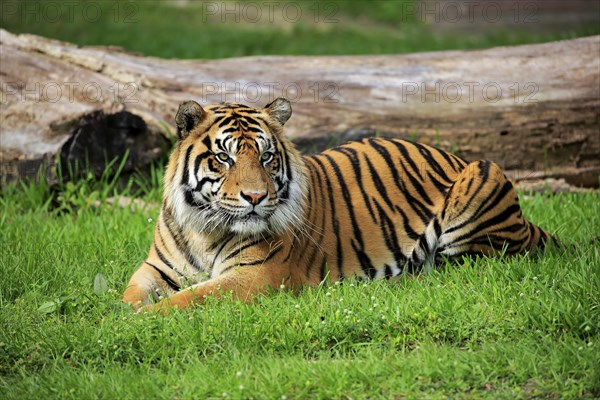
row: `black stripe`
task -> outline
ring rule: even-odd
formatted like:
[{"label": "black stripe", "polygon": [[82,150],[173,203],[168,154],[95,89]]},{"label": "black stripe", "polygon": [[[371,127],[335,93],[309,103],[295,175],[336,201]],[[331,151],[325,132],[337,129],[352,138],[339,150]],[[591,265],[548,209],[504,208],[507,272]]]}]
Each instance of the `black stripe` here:
[{"label": "black stripe", "polygon": [[406,215],[406,214],[401,208],[397,207],[397,211],[399,212],[402,217],[403,221],[403,226],[404,230],[409,238],[415,240],[416,240],[421,236],[410,226],[410,222]]},{"label": "black stripe", "polygon": [[[381,222],[380,227],[382,231],[386,245],[394,257],[397,266],[399,267],[406,262],[406,257],[402,252],[398,238],[396,232],[396,228],[393,221],[389,218],[379,203],[375,201],[374,203],[378,210],[379,218]],[[387,270],[386,275],[387,277]]]},{"label": "black stripe", "polygon": [[225,117],[225,115],[219,115],[215,117],[211,123],[211,125],[205,130],[208,131],[216,124],[220,123]]},{"label": "black stripe", "polygon": [[155,269],[160,275],[163,280],[168,284],[170,288],[176,291],[178,291],[181,289],[180,286],[161,270],[146,260],[143,262]]},{"label": "black stripe", "polygon": [[254,127],[250,126],[246,128],[246,131],[249,132],[257,134],[265,133],[263,129],[259,127]]},{"label": "black stripe", "polygon": [[[458,172],[462,171],[467,163],[459,157],[445,151],[438,149],[434,147],[433,149],[439,153],[447,162],[450,167],[456,172]],[[464,163],[463,165],[458,161],[462,161]],[[455,161],[458,165],[458,168],[455,164]]]},{"label": "black stripe", "polygon": [[[480,206],[476,214],[477,217],[481,216],[485,214],[500,203],[513,188],[512,182],[506,181],[502,187],[498,186],[494,187],[493,198],[490,195]],[[486,206],[486,203],[491,199],[492,199],[489,205]]]},{"label": "black stripe", "polygon": [[[465,212],[470,206],[472,202],[477,196],[487,182],[489,176],[482,174],[483,170],[480,169],[479,174],[482,178],[482,182],[480,183],[475,191],[469,198],[462,208],[457,214],[461,214]],[[474,182],[474,178],[470,178],[467,187],[467,194],[468,194]],[[470,165],[472,169],[475,165],[473,164],[469,164],[468,169]],[[489,168],[485,171],[489,173]]]},{"label": "black stripe", "polygon": [[[484,215],[498,205],[510,191],[512,188],[512,184],[507,180],[501,189],[498,185],[495,187],[493,192],[478,206],[477,212],[473,214],[470,218],[458,225],[452,227],[446,230],[445,233],[450,233],[462,228]],[[467,204],[471,203],[474,197],[470,197]],[[464,206],[460,213],[461,214],[468,208]],[[480,191],[483,184],[481,184],[476,193]]]},{"label": "black stripe", "polygon": [[403,160],[407,162],[416,175],[418,176],[421,181],[423,181],[423,177],[421,175],[417,165],[414,162],[412,157],[409,153],[408,149],[405,147],[404,143],[411,143],[407,141],[392,141],[401,153],[403,157]]},{"label": "black stripe", "polygon": [[227,257],[221,262],[225,262],[233,258],[238,255],[243,251],[264,241],[262,237],[254,241],[249,242],[242,246],[241,247],[237,246],[235,250],[227,255]]},{"label": "black stripe", "polygon": [[519,210],[519,206],[516,204],[510,206],[500,213],[486,220],[479,223],[475,228],[471,229],[466,233],[458,237],[455,241],[459,241],[465,239],[463,238],[472,237],[472,233],[478,233],[483,231],[486,229],[505,221],[513,214]]},{"label": "black stripe", "polygon": [[183,233],[177,224],[175,224],[177,228],[177,232],[174,231],[170,223],[175,223],[171,210],[167,207],[163,207],[163,216],[162,220],[166,227],[168,232],[173,239],[178,249],[185,254],[189,249],[187,241],[182,237]]},{"label": "black stripe", "polygon": [[378,191],[378,193],[383,199],[391,210],[394,210],[394,205],[389,197],[386,189],[384,184],[381,179],[368,157],[365,153],[364,158],[369,169],[370,175]]},{"label": "black stripe", "polygon": [[437,218],[433,220],[433,225],[436,236],[438,238],[440,237],[442,233],[442,229],[440,224]]},{"label": "black stripe", "polygon": [[[188,242],[185,238],[183,233],[178,225],[175,221],[170,210],[166,208],[163,208],[163,222],[167,228],[168,232],[173,239],[176,245],[179,252],[184,255],[190,266],[199,271],[203,271],[204,269],[198,261],[195,256],[191,254],[190,247]],[[177,233],[173,228],[172,224],[176,225]],[[179,271],[175,271],[181,275],[183,275]]]},{"label": "black stripe", "polygon": [[388,166],[389,170],[392,174],[394,182],[400,191],[404,193],[406,190],[405,184],[403,179],[399,176],[397,168],[395,168],[395,163],[392,158],[386,147],[380,144],[377,139],[370,138],[368,142],[383,158],[385,160],[385,164]]},{"label": "black stripe", "polygon": [[192,149],[193,149],[193,145],[191,145],[187,148],[186,152],[183,165],[183,171],[181,183],[183,185],[188,185],[189,183],[189,161]]},{"label": "black stripe", "polygon": [[[316,156],[311,156],[309,159],[314,161],[319,167],[322,172],[323,179],[327,186],[327,193],[329,198],[331,214],[332,224],[335,232],[340,232],[339,223],[336,216],[333,189],[330,180],[326,178],[328,174],[324,165],[320,159]],[[343,252],[340,235],[338,234],[336,237],[337,244],[336,248],[337,264],[338,271],[342,271]],[[321,176],[316,170],[315,172],[319,180]],[[341,276],[341,273],[337,274]]]},{"label": "black stripe", "polygon": [[[308,221],[312,227],[316,226],[314,223],[316,218],[317,202],[316,196],[313,193],[316,187],[315,176],[314,174],[310,174],[310,184],[307,195],[307,204],[313,211],[311,214],[312,218]],[[308,277],[312,268],[314,261],[316,257],[317,250],[317,246],[313,244],[312,251],[310,255],[306,264],[306,276]],[[294,245],[295,240],[296,242],[296,236],[294,236],[294,240],[289,252],[284,259],[283,263],[287,262],[293,251]],[[305,234],[310,243],[310,238],[314,239],[311,232],[306,232]]]},{"label": "black stripe", "polygon": [[349,214],[350,219],[353,230],[353,236],[357,239],[361,249],[364,247],[364,243],[361,230],[356,218],[349,189],[339,166],[337,162],[334,158],[327,154],[322,155],[328,160],[329,164],[332,168],[336,176],[337,181],[342,193],[342,196],[347,207],[346,208]]},{"label": "black stripe", "polygon": [[231,115],[229,116],[219,123],[218,128],[221,128],[236,120],[236,117],[233,115]]},{"label": "black stripe", "polygon": [[281,251],[281,247],[278,248],[270,252],[267,257],[261,260],[257,260],[249,262],[234,264],[228,267],[224,270],[223,270],[221,274],[222,274],[231,269],[237,267],[250,266],[261,265],[265,263],[271,259],[280,251]]},{"label": "black stripe", "polygon": [[[318,226],[324,229],[326,222],[327,213],[325,209],[326,203],[324,194],[324,190],[320,190],[323,186],[320,174],[317,174],[316,171],[311,169],[309,172],[310,173],[311,185],[309,188],[309,194],[313,191],[319,190],[321,205],[320,208],[315,195],[314,197],[314,207],[311,203],[312,215],[313,219],[309,220],[313,227],[318,227],[315,223],[317,217],[316,210],[321,210],[321,224]],[[313,242],[313,250],[309,259],[309,263],[307,264],[306,275],[308,278],[318,251],[322,251],[321,246],[325,237],[324,233],[321,231],[319,236],[319,240],[316,246]],[[320,273],[321,281],[324,279],[325,271],[326,255],[322,253],[323,259],[321,263]],[[314,241],[314,238],[310,232],[310,234]],[[318,181],[318,187],[315,179]]]},{"label": "black stripe", "polygon": [[162,262],[170,269],[176,271],[171,263],[158,248],[156,245],[156,243],[153,243],[153,245],[157,254]]},{"label": "black stripe", "polygon": [[292,181],[294,179],[294,175],[291,166],[291,162],[288,151],[287,145],[284,141],[280,141],[274,134],[272,139],[276,142],[276,148],[282,147],[283,151],[279,151],[279,156],[283,159],[284,163],[284,170],[282,173],[282,175],[286,176],[288,181]]},{"label": "black stripe", "polygon": [[364,272],[370,277],[374,276],[374,268],[368,256],[364,251],[364,243],[361,230],[356,218],[352,204],[352,201],[348,187],[340,168],[334,158],[327,154],[323,154],[333,169],[342,192],[342,195],[346,204],[352,226],[354,239],[356,238],[358,245],[356,245],[353,238],[351,241],[352,246]]},{"label": "black stripe", "polygon": [[441,195],[445,196],[447,192],[450,185],[446,185],[439,181],[428,171],[427,176]]},{"label": "black stripe", "polygon": [[[413,186],[425,203],[426,203],[432,207],[433,203],[425,191],[421,183],[404,167],[404,163],[400,163],[400,164],[411,182]],[[423,178],[409,153],[405,146],[402,145],[402,143],[395,141],[391,142],[394,143],[403,156],[403,160],[406,161],[415,172],[421,181],[423,181]]]},{"label": "black stripe", "polygon": [[232,233],[229,233],[223,240],[219,247],[218,244],[220,243],[217,241],[210,246],[208,250],[213,250],[217,249],[217,245],[218,246],[218,250],[215,252],[209,272],[210,272],[211,274],[214,269],[215,265],[219,259],[219,255],[230,241],[234,239],[236,235]]},{"label": "black stripe", "polygon": [[345,156],[349,159],[353,169],[356,181],[358,185],[365,204],[370,215],[374,223],[377,223],[376,217],[371,205],[367,192],[367,191],[364,187],[362,180],[362,173],[360,165],[360,161],[358,156],[357,151],[351,148],[343,147],[333,148],[332,151],[337,152]]},{"label": "black stripe", "polygon": [[243,119],[240,119],[240,122],[246,125],[247,128],[248,124],[249,123],[250,123],[260,127],[260,125],[258,121],[254,118],[249,116],[244,116]]},{"label": "black stripe", "polygon": [[[385,164],[389,166],[389,171],[392,173],[393,179],[397,187],[406,200],[404,203],[408,205],[419,217],[425,226],[432,218],[433,214],[429,208],[424,205],[411,195],[406,187],[404,180],[399,176],[398,171],[394,166],[395,164],[391,157],[391,155],[385,147],[379,143],[380,139],[369,139],[368,142],[385,160]],[[409,174],[402,164],[405,174]],[[396,207],[397,210],[400,207]]]},{"label": "black stripe", "polygon": [[173,257],[170,251],[167,246],[161,231],[160,226],[160,220],[156,225],[157,232],[160,240],[162,244],[163,248],[165,248],[169,256]]},{"label": "black stripe", "polygon": [[425,146],[419,143],[412,143],[417,148],[421,155],[427,162],[429,167],[431,167],[438,176],[442,179],[449,183],[453,182],[447,175],[439,163],[436,161],[428,147]]}]

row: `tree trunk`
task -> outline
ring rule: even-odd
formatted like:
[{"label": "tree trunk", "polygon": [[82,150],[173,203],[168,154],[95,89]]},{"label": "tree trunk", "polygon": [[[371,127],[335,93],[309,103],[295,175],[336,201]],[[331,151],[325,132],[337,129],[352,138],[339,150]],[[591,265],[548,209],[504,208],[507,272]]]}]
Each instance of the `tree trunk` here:
[{"label": "tree trunk", "polygon": [[286,97],[292,101],[294,112],[285,129],[302,150],[315,151],[345,140],[377,134],[409,138],[450,150],[470,160],[485,158],[499,162],[516,181],[544,177],[565,178],[570,184],[597,187],[600,173],[600,36],[542,44],[496,48],[478,51],[446,51],[406,55],[293,57],[289,56],[247,57],[216,60],[166,60],[142,56],[111,47],[77,47],[73,45],[30,35],[16,35],[0,30],[0,119],[1,123],[0,162],[2,182],[32,176],[42,164],[47,166],[51,178],[58,154],[63,161],[86,163],[100,172],[107,159],[122,156],[126,148],[130,155],[125,170],[143,167],[167,152],[174,129],[173,119],[179,103],[192,98],[203,104],[230,100],[261,107],[277,97]]}]

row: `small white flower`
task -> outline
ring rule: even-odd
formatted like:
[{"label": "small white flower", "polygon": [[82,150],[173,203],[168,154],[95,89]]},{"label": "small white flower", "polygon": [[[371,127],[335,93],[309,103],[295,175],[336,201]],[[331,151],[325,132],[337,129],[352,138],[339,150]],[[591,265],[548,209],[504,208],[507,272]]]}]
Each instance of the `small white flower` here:
[{"label": "small white flower", "polygon": [[236,377],[239,378],[242,376],[242,371],[237,371],[236,373]]},{"label": "small white flower", "polygon": [[147,222],[148,220],[148,223],[150,223],[154,220],[152,218],[148,218]]}]

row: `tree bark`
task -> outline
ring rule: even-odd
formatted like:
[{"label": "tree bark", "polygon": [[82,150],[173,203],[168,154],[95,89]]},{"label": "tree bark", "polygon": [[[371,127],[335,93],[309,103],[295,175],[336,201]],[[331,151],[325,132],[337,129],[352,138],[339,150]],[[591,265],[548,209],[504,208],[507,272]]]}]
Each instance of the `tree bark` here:
[{"label": "tree bark", "polygon": [[470,160],[485,158],[496,161],[516,180],[550,177],[566,179],[571,184],[597,188],[600,168],[600,36],[549,43],[473,51],[452,51],[380,56],[283,56],[247,57],[216,60],[167,60],[142,56],[111,47],[81,47],[31,35],[15,35],[0,29],[0,119],[1,123],[0,164],[2,182],[32,176],[41,165],[46,165],[51,176],[58,154],[62,160],[88,162],[100,172],[107,159],[122,156],[126,148],[130,155],[126,170],[141,168],[167,152],[174,130],[174,115],[181,100],[193,99],[203,104],[232,100],[261,108],[278,96],[292,100],[294,113],[286,128],[287,133],[304,151],[316,151],[342,141],[376,134],[409,138],[450,150]]}]

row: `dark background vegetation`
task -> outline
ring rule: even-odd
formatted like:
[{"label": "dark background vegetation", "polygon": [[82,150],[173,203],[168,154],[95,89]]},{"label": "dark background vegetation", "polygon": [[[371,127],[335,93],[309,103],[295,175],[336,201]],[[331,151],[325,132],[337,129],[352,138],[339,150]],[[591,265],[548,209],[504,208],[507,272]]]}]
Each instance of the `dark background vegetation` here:
[{"label": "dark background vegetation", "polygon": [[600,3],[595,0],[529,0],[428,1],[396,0],[357,1],[349,0],[321,1],[195,1],[191,0],[97,1],[78,1],[74,2],[33,0],[19,1],[3,1],[0,26],[14,33],[32,33],[84,45],[118,46],[150,56],[170,58],[216,58],[271,54],[312,55],[388,54],[453,49],[470,49],[550,41],[591,35],[600,33]]}]

